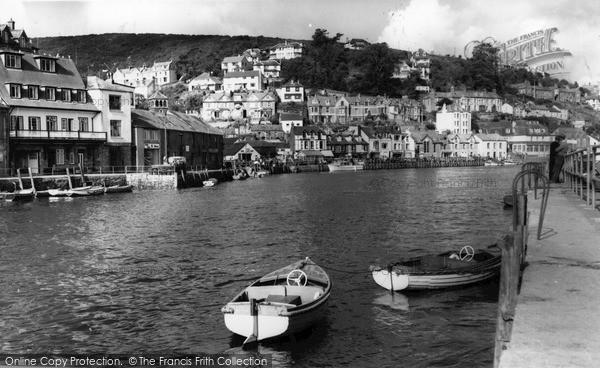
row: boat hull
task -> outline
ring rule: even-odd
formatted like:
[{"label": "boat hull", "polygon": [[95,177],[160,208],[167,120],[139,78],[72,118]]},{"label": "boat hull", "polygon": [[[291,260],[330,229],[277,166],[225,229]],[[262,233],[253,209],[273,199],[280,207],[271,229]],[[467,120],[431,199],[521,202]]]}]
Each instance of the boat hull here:
[{"label": "boat hull", "polygon": [[381,270],[377,271],[373,270],[373,277],[376,283],[382,287],[390,291],[413,290],[429,290],[440,289],[463,286],[488,280],[498,275],[498,271],[492,271],[480,273],[455,274],[439,275],[412,275],[396,274],[393,270],[391,276],[387,270]]},{"label": "boat hull", "polygon": [[501,263],[501,253],[498,247],[492,246],[487,249],[497,249],[487,251],[481,250],[477,251],[475,257],[479,257],[480,261],[462,261],[458,259],[452,259],[450,252],[435,256],[429,256],[419,257],[383,268],[379,267],[371,267],[372,275],[375,282],[380,286],[390,291],[413,290],[424,290],[441,289],[468,285],[485,281],[499,275]]}]

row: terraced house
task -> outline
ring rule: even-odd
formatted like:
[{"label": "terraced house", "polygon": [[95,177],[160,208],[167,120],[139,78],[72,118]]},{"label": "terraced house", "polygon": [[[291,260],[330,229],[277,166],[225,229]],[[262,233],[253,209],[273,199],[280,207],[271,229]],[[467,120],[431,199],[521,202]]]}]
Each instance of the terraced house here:
[{"label": "terraced house", "polygon": [[255,92],[243,93],[222,92],[210,94],[203,100],[203,105],[201,113],[202,118],[207,121],[213,120],[246,119],[250,121],[257,122],[262,119],[269,119],[275,112],[276,96],[271,92]]}]

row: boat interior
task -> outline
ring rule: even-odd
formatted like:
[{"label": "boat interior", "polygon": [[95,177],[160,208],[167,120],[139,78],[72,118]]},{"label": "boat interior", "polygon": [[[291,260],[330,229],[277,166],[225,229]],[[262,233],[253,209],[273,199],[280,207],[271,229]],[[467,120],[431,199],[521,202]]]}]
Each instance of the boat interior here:
[{"label": "boat interior", "polygon": [[291,308],[312,302],[320,297],[324,292],[325,288],[321,286],[314,284],[303,286],[291,286],[284,284],[280,285],[250,286],[233,302],[246,302],[253,298],[260,303],[264,303],[276,305],[283,305]]}]

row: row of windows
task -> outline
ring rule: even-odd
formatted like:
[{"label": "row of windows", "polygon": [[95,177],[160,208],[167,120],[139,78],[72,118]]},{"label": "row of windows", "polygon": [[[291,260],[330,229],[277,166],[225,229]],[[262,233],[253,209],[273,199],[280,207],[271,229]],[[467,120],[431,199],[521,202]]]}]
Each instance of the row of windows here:
[{"label": "row of windows", "polygon": [[[313,141],[307,142],[309,141],[305,141],[301,142],[301,148],[299,149],[320,149],[320,150],[324,149],[324,142],[322,141],[317,142]],[[319,143],[317,144],[314,143]]]},{"label": "row of windows", "polygon": [[[59,118],[56,116],[46,116],[46,122],[45,129],[43,129],[42,124],[41,117],[36,117],[32,116],[28,117],[28,123],[25,127],[23,116],[10,116],[10,129],[13,131],[21,130],[38,131],[44,130],[51,131],[71,131],[90,132],[92,127],[90,125],[88,117],[78,117],[77,121],[72,118]],[[121,120],[110,120],[110,137],[121,137]]]},{"label": "row of windows", "polygon": [[[46,130],[51,131],[74,131],[89,132],[91,128],[88,117],[78,117],[77,121],[79,125],[75,125],[75,120],[71,118],[62,118],[59,120],[57,116],[46,116]],[[24,120],[23,116],[10,116],[10,129],[14,131],[17,130],[23,130],[38,131],[42,130],[41,117],[36,117],[32,116],[28,117],[28,123],[26,127],[24,124]]]},{"label": "row of windows", "polygon": [[[25,97],[33,100],[44,99],[50,101],[56,101],[57,99],[64,102],[74,102],[87,103],[87,94],[85,90],[73,90],[64,88],[59,91],[54,87],[50,87],[40,88],[40,86],[30,85],[24,86],[20,84],[11,84],[9,86],[9,93],[11,98],[19,99]],[[75,98],[73,100],[73,92],[76,92]]]}]

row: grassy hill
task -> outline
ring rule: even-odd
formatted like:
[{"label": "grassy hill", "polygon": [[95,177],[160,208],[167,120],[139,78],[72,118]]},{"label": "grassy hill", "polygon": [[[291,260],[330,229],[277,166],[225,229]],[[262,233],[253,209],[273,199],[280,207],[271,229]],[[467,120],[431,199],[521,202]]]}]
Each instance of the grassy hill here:
[{"label": "grassy hill", "polygon": [[91,75],[96,75],[109,68],[114,71],[116,67],[140,66],[144,64],[150,66],[156,61],[164,61],[173,60],[179,62],[177,72],[179,76],[195,76],[205,71],[219,72],[222,59],[227,56],[237,55],[249,48],[259,48],[263,50],[284,41],[283,39],[267,37],[200,35],[152,34],[133,34],[113,33],[111,34],[97,34],[78,36],[69,36],[38,38],[37,45],[42,51],[53,55],[71,56],[82,76]]}]

